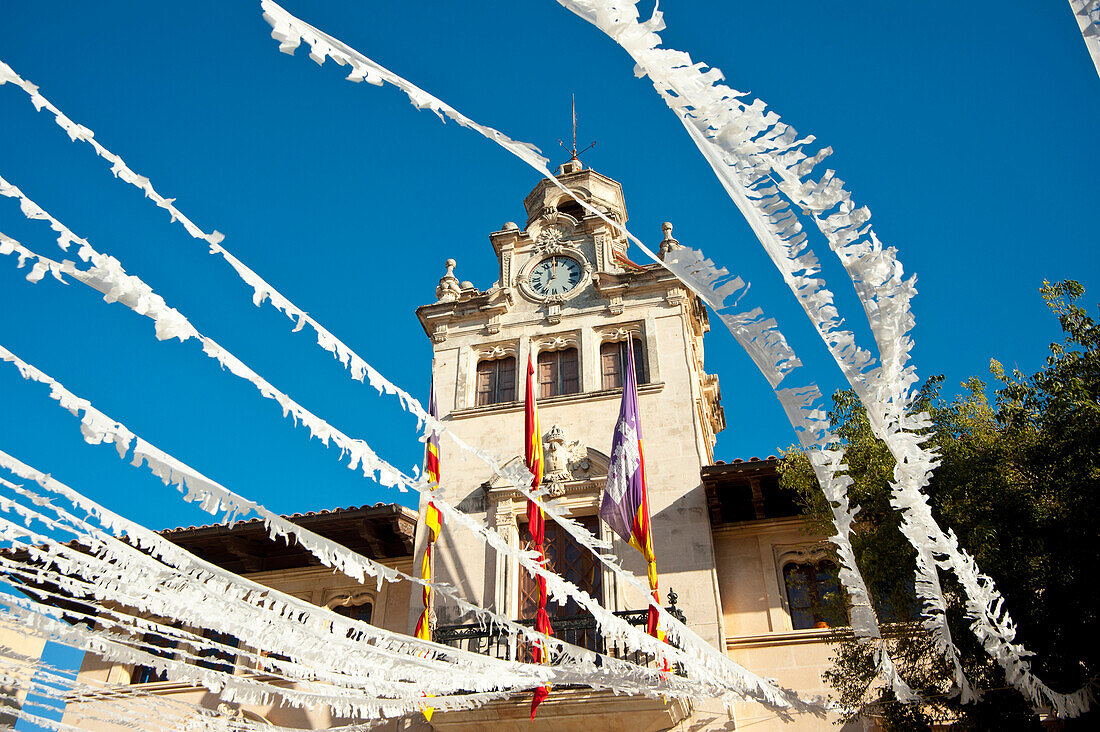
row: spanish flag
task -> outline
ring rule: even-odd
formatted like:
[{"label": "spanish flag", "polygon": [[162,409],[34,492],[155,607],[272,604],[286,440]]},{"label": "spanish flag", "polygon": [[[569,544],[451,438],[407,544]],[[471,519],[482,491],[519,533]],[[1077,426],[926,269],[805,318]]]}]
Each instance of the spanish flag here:
[{"label": "spanish flag", "polygon": [[[529,354],[525,399],[525,456],[526,466],[533,476],[531,491],[537,490],[541,486],[543,474],[543,460],[542,437],[539,421],[535,393],[535,373],[533,361]],[[542,509],[533,501],[528,499],[526,510],[529,530],[532,540],[532,548],[538,552],[540,563],[545,564],[544,544],[545,534],[545,519]],[[536,580],[539,592],[539,603],[536,618],[536,631],[547,636],[554,634],[546,611],[547,595],[546,583],[543,577],[537,575]],[[549,694],[550,686],[546,685],[535,690],[531,706],[531,719],[534,719],[538,706]],[[533,650],[535,663],[549,663],[548,647],[538,643]]]},{"label": "spanish flag", "polygon": [[[438,539],[442,528],[443,518],[438,508],[429,500],[424,515],[424,523],[428,531],[421,569],[421,579],[430,582],[432,578],[432,557],[433,545]],[[433,491],[438,489],[441,475],[440,471],[439,436],[433,430],[427,441],[425,455],[425,473],[428,479],[433,485]],[[416,625],[415,636],[426,641],[432,641],[429,617],[431,602],[431,587],[426,583],[423,587],[423,599],[424,609]],[[429,404],[429,415],[434,418],[438,418],[433,382]],[[424,704],[422,710],[426,720],[430,722],[434,709]]]}]

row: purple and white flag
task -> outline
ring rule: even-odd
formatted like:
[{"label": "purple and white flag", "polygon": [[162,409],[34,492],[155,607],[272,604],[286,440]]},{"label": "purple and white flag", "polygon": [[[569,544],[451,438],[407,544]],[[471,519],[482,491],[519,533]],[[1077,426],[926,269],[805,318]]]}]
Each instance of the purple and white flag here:
[{"label": "purple and white flag", "polygon": [[624,385],[619,417],[615,429],[605,491],[601,504],[600,516],[622,539],[629,542],[645,554],[649,536],[648,503],[646,493],[645,473],[640,434],[635,371],[632,343],[628,341],[626,346],[627,356],[623,375]]}]

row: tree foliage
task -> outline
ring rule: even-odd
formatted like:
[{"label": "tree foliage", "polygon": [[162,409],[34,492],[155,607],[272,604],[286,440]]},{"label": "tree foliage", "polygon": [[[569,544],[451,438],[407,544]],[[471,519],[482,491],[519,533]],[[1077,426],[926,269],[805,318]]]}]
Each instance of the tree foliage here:
[{"label": "tree foliage", "polygon": [[[1098,527],[1100,523],[1100,326],[1077,302],[1085,290],[1074,281],[1043,285],[1041,293],[1064,331],[1064,342],[1052,344],[1044,367],[1035,374],[1008,373],[994,360],[990,371],[998,383],[990,404],[984,383],[975,377],[964,384],[965,392],[949,401],[941,396],[942,377],[929,378],[920,391],[913,410],[928,412],[933,425],[929,441],[943,459],[926,490],[937,522],[956,531],[961,544],[996,583],[1019,630],[1017,640],[1034,653],[1032,669],[1056,691],[1068,692],[1096,681],[1100,662],[1100,587]],[[949,626],[968,678],[976,689],[985,690],[980,702],[963,705],[953,692],[950,672],[916,621],[920,611],[913,592],[914,552],[898,529],[900,516],[888,503],[894,462],[885,445],[873,437],[867,417],[853,392],[838,392],[830,417],[847,451],[852,501],[861,507],[854,542],[858,564],[870,588],[889,647],[904,679],[925,698],[921,704],[902,705],[876,681],[870,646],[850,638],[838,640],[831,670],[825,674],[843,705],[878,720],[888,729],[926,729],[949,722],[959,729],[1036,728],[1041,718],[1022,695],[1007,686],[1003,671],[981,648],[968,626],[961,589],[949,573],[940,572],[948,607]],[[782,485],[798,491],[813,529],[831,534],[828,508],[803,452],[790,451],[782,464]],[[1085,727],[1096,723],[1096,712],[1069,724]]]}]

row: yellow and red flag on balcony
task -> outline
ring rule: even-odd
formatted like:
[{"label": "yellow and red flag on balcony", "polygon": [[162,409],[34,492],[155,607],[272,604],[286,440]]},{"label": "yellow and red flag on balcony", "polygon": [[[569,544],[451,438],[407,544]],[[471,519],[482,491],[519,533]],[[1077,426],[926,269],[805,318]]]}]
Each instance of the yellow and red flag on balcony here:
[{"label": "yellow and red flag on balcony", "polygon": [[[541,486],[543,474],[543,460],[542,437],[535,394],[535,372],[533,362],[529,354],[525,398],[525,463],[533,478],[530,488],[533,492]],[[544,543],[545,537],[545,518],[541,507],[529,498],[526,510],[532,548],[538,552],[540,564],[545,565]],[[553,632],[546,610],[547,592],[545,577],[535,576],[539,597],[535,628],[537,632],[550,636]],[[549,694],[550,686],[546,685],[535,689],[531,707],[531,719],[534,719],[538,706]],[[546,644],[536,644],[533,653],[535,663],[549,663],[549,650]]]},{"label": "yellow and red flag on balcony", "polygon": [[[633,349],[630,344],[625,348],[626,356],[623,392],[619,416],[614,433],[605,491],[601,503],[600,516],[618,535],[641,553],[646,561],[649,584],[654,602],[659,605],[658,581],[652,539],[651,524],[637,396],[636,376]],[[651,605],[648,612],[647,632],[654,637],[664,641],[664,633],[658,628],[658,614],[655,606]]]},{"label": "yellow and red flag on balcony", "polygon": [[[432,578],[432,556],[433,544],[439,537],[443,522],[442,514],[430,499],[424,513],[424,523],[427,530],[425,549],[421,569],[421,579],[430,582]],[[428,479],[433,485],[433,490],[438,489],[440,478],[439,435],[433,431],[427,441],[425,455],[425,473]],[[430,586],[426,583],[423,587],[423,599],[424,609],[416,625],[415,636],[426,641],[431,641],[431,631],[429,619],[431,596]],[[437,410],[433,384],[430,397],[429,413],[433,418],[437,418]]]},{"label": "yellow and red flag on balcony", "polygon": [[[432,560],[433,545],[439,538],[443,521],[442,514],[430,499],[424,512],[424,523],[427,530],[425,548],[421,568],[421,578],[427,583],[431,581],[433,573]],[[432,430],[427,440],[425,452],[425,473],[428,480],[433,486],[433,491],[438,489],[441,475],[440,469],[439,438],[438,434]],[[415,637],[428,641],[432,639],[431,623],[429,618],[431,605],[431,589],[429,584],[423,584],[423,600],[424,608],[415,628]],[[432,418],[438,418],[433,379],[429,403],[429,413]],[[421,710],[426,720],[430,722],[434,711],[433,707],[423,703]]]}]

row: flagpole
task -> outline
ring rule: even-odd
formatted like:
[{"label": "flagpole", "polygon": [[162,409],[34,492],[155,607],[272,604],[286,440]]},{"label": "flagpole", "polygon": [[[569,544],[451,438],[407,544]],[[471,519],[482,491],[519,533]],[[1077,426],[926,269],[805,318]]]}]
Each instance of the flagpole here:
[{"label": "flagpole", "polygon": [[[425,582],[422,595],[424,608],[415,628],[415,637],[428,641],[432,641],[431,614],[431,600],[432,594],[430,584],[433,572],[433,545],[438,539],[442,528],[443,520],[442,514],[429,496],[424,515],[424,523],[427,530],[425,547],[421,567],[421,577]],[[432,431],[428,437],[425,447],[424,472],[427,479],[432,485],[432,492],[438,491],[441,478],[441,471],[438,434]],[[433,374],[429,399],[429,415],[435,420],[439,419],[434,388],[434,359],[433,361]],[[426,720],[430,722],[434,711],[431,706],[422,705],[421,710]]]},{"label": "flagpole", "polygon": [[[534,366],[532,357],[529,353],[525,395],[525,458],[527,467],[533,477],[529,490],[533,493],[541,486],[544,469],[541,431],[534,388]],[[539,564],[545,566],[544,542],[545,536],[545,518],[540,506],[528,497],[526,511],[533,549],[537,551]],[[546,579],[541,576],[536,576],[539,598],[535,627],[536,631],[546,636],[552,636],[553,632],[546,610],[547,596]],[[551,687],[547,684],[534,690],[531,706],[531,719],[534,719],[539,704],[547,698]],[[549,663],[549,643],[543,642],[534,646],[534,663]]]}]

